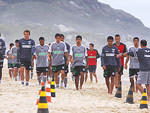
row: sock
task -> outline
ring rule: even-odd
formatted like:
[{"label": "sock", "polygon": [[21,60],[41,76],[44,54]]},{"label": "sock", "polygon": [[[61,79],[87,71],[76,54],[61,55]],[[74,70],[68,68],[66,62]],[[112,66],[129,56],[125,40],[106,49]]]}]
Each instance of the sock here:
[{"label": "sock", "polygon": [[43,76],[43,80],[44,84],[46,84],[47,78],[47,76]]},{"label": "sock", "polygon": [[61,80],[61,87],[63,87],[63,82],[65,81]]},{"label": "sock", "polygon": [[15,81],[17,81],[17,77],[15,77]]},{"label": "sock", "polygon": [[64,78],[64,84],[66,88],[67,86],[67,77]]},{"label": "sock", "polygon": [[33,72],[31,72],[31,80],[33,77]]},{"label": "sock", "polygon": [[24,85],[24,81],[21,81],[21,84]]},{"label": "sock", "polygon": [[56,88],[59,88],[59,84],[56,84]]},{"label": "sock", "polygon": [[37,79],[39,83],[40,86],[41,83],[41,76],[37,76]]},{"label": "sock", "polygon": [[26,86],[29,86],[29,81],[26,81]]}]

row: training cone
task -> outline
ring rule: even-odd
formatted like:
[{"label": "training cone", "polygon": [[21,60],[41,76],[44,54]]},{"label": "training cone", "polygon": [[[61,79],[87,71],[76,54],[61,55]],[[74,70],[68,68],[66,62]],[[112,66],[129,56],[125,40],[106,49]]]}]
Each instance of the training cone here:
[{"label": "training cone", "polygon": [[130,87],[126,100],[127,103],[133,104],[134,103],[133,100],[133,85],[130,85]]},{"label": "training cone", "polygon": [[[36,104],[37,106],[39,102],[39,99],[37,99]],[[42,81],[41,86],[44,86],[44,82],[43,83]],[[40,94],[41,90],[39,90],[39,97],[40,99]]]},{"label": "training cone", "polygon": [[122,83],[120,81],[118,88],[117,89],[117,93],[116,91],[115,97],[120,98],[122,98],[122,84],[121,86]]},{"label": "training cone", "polygon": [[143,92],[141,101],[140,105],[140,109],[147,108],[148,109],[147,96],[146,92],[146,88],[144,88],[144,92]]},{"label": "training cone", "polygon": [[49,113],[47,100],[45,88],[45,86],[42,86],[40,94],[40,97],[38,105],[38,109],[37,113]]},{"label": "training cone", "polygon": [[50,81],[48,81],[46,86],[46,90],[47,102],[49,102],[50,104],[51,100],[51,92],[50,85]]},{"label": "training cone", "polygon": [[54,77],[52,77],[51,86],[51,97],[56,97],[55,90],[55,84]]}]

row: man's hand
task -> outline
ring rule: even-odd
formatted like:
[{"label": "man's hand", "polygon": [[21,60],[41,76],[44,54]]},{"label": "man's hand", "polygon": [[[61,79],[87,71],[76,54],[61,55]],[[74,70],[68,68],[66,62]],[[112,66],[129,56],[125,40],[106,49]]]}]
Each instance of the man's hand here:
[{"label": "man's hand", "polygon": [[118,68],[118,72],[120,72],[121,68]]},{"label": "man's hand", "polygon": [[122,54],[119,54],[115,56],[118,58],[122,57]]},{"label": "man's hand", "polygon": [[128,67],[126,63],[125,66],[126,71]]},{"label": "man's hand", "polygon": [[72,58],[70,61],[73,65],[74,62]]},{"label": "man's hand", "polygon": [[103,69],[106,70],[106,66],[102,66]]},{"label": "man's hand", "polygon": [[86,65],[86,69],[88,69],[88,65]]},{"label": "man's hand", "polygon": [[67,60],[66,64],[67,62],[67,67],[69,64],[69,60]]},{"label": "man's hand", "polygon": [[34,62],[32,60],[31,66],[33,67],[34,66]]}]

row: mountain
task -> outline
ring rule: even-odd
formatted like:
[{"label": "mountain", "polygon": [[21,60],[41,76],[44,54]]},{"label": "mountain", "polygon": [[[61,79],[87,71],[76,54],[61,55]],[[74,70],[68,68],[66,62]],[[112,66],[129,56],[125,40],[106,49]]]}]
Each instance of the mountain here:
[{"label": "mountain", "polygon": [[[84,33],[97,34],[101,36],[115,35],[117,33],[121,34],[123,38],[130,36],[138,36],[144,38],[148,38],[150,34],[150,29],[145,27],[141,21],[135,17],[121,10],[114,9],[112,8],[108,5],[101,3],[96,0],[0,0],[0,15],[1,13],[0,22],[0,31],[3,31],[5,36],[10,36],[8,37],[14,36],[18,37],[21,35],[11,32],[15,29],[12,28],[19,28],[23,29],[28,28],[32,28],[33,30],[37,29],[36,32],[38,35],[42,30],[43,35],[48,34],[49,30],[56,29],[55,33],[56,32],[62,31],[63,32]],[[11,27],[8,32],[7,30],[7,26]],[[93,40],[88,37],[89,41]],[[97,37],[97,41],[101,38]],[[44,31],[41,29],[45,29],[45,31]],[[41,31],[37,31],[40,29]],[[3,30],[5,29],[6,31]]]}]

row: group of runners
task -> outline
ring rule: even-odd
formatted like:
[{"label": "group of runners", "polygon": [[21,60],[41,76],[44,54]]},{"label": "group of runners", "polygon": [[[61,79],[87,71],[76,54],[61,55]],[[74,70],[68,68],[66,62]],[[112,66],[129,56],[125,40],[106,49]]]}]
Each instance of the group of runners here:
[{"label": "group of runners", "polygon": [[[36,63],[36,70],[38,83],[41,84],[42,80],[45,84],[48,79],[54,77],[56,88],[64,87],[67,88],[67,75],[69,71],[69,66],[73,75],[72,77],[74,80],[76,89],[82,89],[83,83],[87,81],[89,71],[90,75],[90,79],[92,83],[94,76],[97,84],[98,78],[96,74],[97,64],[97,59],[100,58],[101,60],[101,65],[104,71],[103,76],[105,77],[106,85],[108,89],[108,93],[112,94],[114,86],[117,88],[123,74],[123,68],[128,69],[128,63],[130,59],[129,72],[130,83],[134,86],[134,91],[139,91],[143,94],[143,87],[140,85],[145,84],[146,86],[148,95],[148,99],[150,99],[150,50],[147,46],[147,40],[141,40],[141,42],[137,36],[133,40],[133,46],[127,50],[126,45],[121,42],[121,38],[119,34],[115,35],[115,37],[111,36],[107,37],[107,45],[102,48],[101,55],[97,52],[99,51],[94,48],[94,44],[92,43],[89,44],[89,48],[86,48],[82,43],[82,36],[76,36],[76,43],[70,47],[70,45],[64,41],[65,38],[63,34],[56,33],[55,37],[55,41],[49,44],[45,44],[45,40],[43,36],[39,38],[39,44],[35,45],[35,41],[30,38],[30,30],[26,30],[22,33],[24,34],[24,38],[15,41],[15,45],[12,43],[10,43],[10,47],[5,55],[6,48],[4,40],[0,38],[0,84],[2,77],[2,71],[4,58],[6,58],[8,61],[9,74],[10,78],[15,78],[15,81],[18,81],[17,76],[21,80],[21,84],[28,86],[29,84],[29,80],[33,78],[33,72],[34,60]],[[24,76],[26,80],[26,85],[24,82]],[[124,57],[127,57],[125,62]],[[30,70],[32,71],[30,75]],[[141,45],[141,47],[138,46]],[[61,83],[58,82],[61,81]],[[1,33],[0,36],[1,38]],[[115,44],[114,42],[115,39]]]}]

